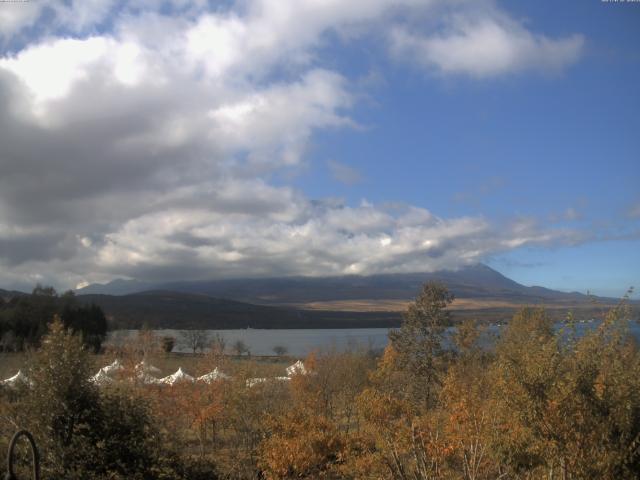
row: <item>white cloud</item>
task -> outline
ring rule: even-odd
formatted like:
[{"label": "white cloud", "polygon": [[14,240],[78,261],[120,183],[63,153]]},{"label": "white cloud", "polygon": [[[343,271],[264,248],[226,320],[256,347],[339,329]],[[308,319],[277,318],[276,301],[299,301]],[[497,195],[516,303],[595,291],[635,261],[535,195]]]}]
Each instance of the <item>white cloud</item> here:
[{"label": "white cloud", "polygon": [[46,36],[55,29],[60,28],[76,33],[92,31],[105,20],[117,4],[116,0],[71,0],[62,2],[58,0],[25,0],[27,1],[4,2],[0,11],[0,41],[5,41],[19,37],[22,30],[31,28],[38,24],[40,35]]},{"label": "white cloud", "polygon": [[253,159],[265,162],[278,158],[286,165],[296,164],[305,144],[313,129],[327,127],[336,127],[354,125],[352,121],[339,113],[353,103],[350,95],[346,90],[345,79],[336,73],[323,70],[311,70],[299,82],[284,84],[277,84],[267,89],[251,93],[235,101],[224,104],[210,111],[209,115],[221,137],[225,139],[228,147],[232,149],[254,151]]},{"label": "white cloud", "polygon": [[[312,201],[303,192],[274,183],[274,176],[302,164],[315,131],[330,128],[353,128],[354,87],[348,78],[323,64],[321,49],[335,32],[346,45],[354,35],[382,38],[392,24],[402,23],[392,38],[399,53],[426,48],[428,61],[443,72],[464,72],[487,76],[522,68],[563,66],[577,50],[563,40],[552,40],[503,19],[495,25],[455,24],[446,33],[419,32],[410,20],[415,13],[430,14],[437,0],[328,0],[248,0],[211,10],[204,1],[163,3],[146,0],[135,5],[107,0],[55,2],[44,1],[0,7],[0,41],[12,41],[12,51],[0,55],[0,167],[0,266],[0,284],[26,285],[34,279],[70,286],[87,281],[104,281],[114,276],[182,278],[292,274],[310,275],[430,270],[473,262],[488,254],[521,245],[568,241],[571,232],[545,232],[534,226],[499,228],[482,218],[439,218],[424,209],[410,206],[371,205],[347,206],[338,201]],[[362,178],[352,167],[334,161],[328,164],[335,178],[349,184]],[[473,65],[470,56],[481,58],[490,67]],[[487,37],[478,54],[472,45]],[[512,51],[500,43],[516,40]]]},{"label": "white cloud", "polygon": [[460,266],[478,262],[490,254],[521,246],[574,241],[573,233],[564,230],[541,232],[529,221],[506,226],[499,230],[484,220],[476,218],[441,219],[424,212],[430,221],[423,225],[407,226],[404,216],[414,214],[412,207],[394,215],[377,207],[365,206],[352,208],[335,206],[317,209],[307,201],[296,218],[289,221],[275,221],[257,215],[238,217],[191,211],[160,212],[131,221],[109,237],[108,243],[97,252],[101,267],[116,272],[125,272],[131,276],[152,278],[161,271],[165,276],[172,272],[180,279],[186,270],[194,277],[230,276],[289,275],[334,275],[356,273],[360,274],[429,271]]},{"label": "white cloud", "polygon": [[5,2],[0,9],[0,38],[11,36],[26,26],[35,22],[40,15],[42,6],[39,2]]},{"label": "white cloud", "polygon": [[417,63],[428,69],[448,74],[463,74],[479,78],[492,77],[527,70],[535,70],[556,72],[576,62],[582,51],[584,44],[584,37],[580,35],[572,35],[564,38],[554,39],[541,35],[531,33],[518,23],[500,12],[490,11],[471,18],[463,14],[454,15],[445,21],[446,25],[443,31],[436,33],[415,32],[404,26],[396,26],[390,35],[392,52],[397,56]]},{"label": "white cloud", "polygon": [[54,1],[44,2],[49,4],[53,11],[55,16],[56,22],[77,33],[87,30],[104,21],[110,12],[116,5],[116,0],[71,0],[67,2]]},{"label": "white cloud", "polygon": [[74,83],[88,75],[88,70],[107,53],[108,45],[106,39],[99,37],[91,37],[83,40],[69,39],[62,39],[28,48],[22,51],[14,57],[0,59],[0,68],[4,69],[13,73],[23,81],[37,102],[59,99],[68,95]]}]

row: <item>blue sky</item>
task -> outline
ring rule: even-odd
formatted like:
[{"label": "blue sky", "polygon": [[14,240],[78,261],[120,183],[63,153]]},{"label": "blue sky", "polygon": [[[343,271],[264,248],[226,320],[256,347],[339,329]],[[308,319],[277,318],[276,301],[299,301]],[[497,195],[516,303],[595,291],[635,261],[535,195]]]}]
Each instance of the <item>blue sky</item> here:
[{"label": "blue sky", "polygon": [[[339,194],[356,202],[360,197],[382,202],[400,198],[443,216],[485,215],[496,219],[515,215],[539,218],[543,222],[582,228],[597,234],[611,228],[611,235],[634,232],[634,239],[623,241],[604,241],[587,245],[524,249],[490,257],[487,263],[520,282],[565,290],[592,291],[621,296],[628,287],[637,284],[640,270],[640,248],[637,219],[629,218],[629,212],[640,197],[640,52],[640,8],[634,5],[606,5],[599,2],[567,2],[554,6],[546,2],[503,2],[538,31],[552,34],[583,33],[587,41],[581,61],[557,75],[526,74],[479,81],[473,79],[434,77],[388,61],[378,67],[385,77],[372,94],[375,104],[364,105],[355,117],[372,127],[362,132],[330,132],[317,141],[317,166],[311,175],[300,179],[300,186],[320,196],[337,192],[329,169],[322,170],[321,158],[336,158],[363,172],[363,181],[339,189]],[[353,75],[366,75],[366,64],[354,69]]]},{"label": "blue sky", "polygon": [[388,0],[338,2],[246,0],[242,2],[142,2],[136,7],[112,0],[37,3],[0,5],[0,99],[4,104],[0,138],[0,285],[24,288],[38,281],[64,288],[117,278],[167,280],[248,276],[364,274],[454,268],[483,261],[523,284],[617,296],[639,281],[640,266],[640,52],[640,4],[590,1],[557,2]]}]

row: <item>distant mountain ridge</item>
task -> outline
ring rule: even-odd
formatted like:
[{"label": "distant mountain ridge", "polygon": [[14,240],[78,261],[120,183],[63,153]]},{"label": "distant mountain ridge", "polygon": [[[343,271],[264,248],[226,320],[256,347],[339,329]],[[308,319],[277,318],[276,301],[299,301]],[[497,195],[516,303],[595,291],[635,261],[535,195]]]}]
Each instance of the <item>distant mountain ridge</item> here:
[{"label": "distant mountain ridge", "polygon": [[365,276],[309,277],[292,277],[214,280],[153,283],[119,279],[105,284],[93,284],[77,290],[78,294],[126,295],[153,290],[158,290],[205,295],[212,297],[264,305],[296,305],[320,301],[368,299],[391,300],[406,300],[414,298],[423,283],[432,280],[442,281],[459,298],[501,299],[516,302],[540,303],[545,301],[564,302],[583,302],[588,300],[587,296],[576,292],[567,293],[536,286],[530,287],[519,284],[484,264],[478,264],[455,270],[447,270],[427,273],[385,274]]},{"label": "distant mountain ridge", "polygon": [[283,307],[258,305],[211,297],[206,295],[170,291],[155,290],[118,296],[98,294],[77,295],[79,302],[99,305],[109,318],[110,329],[139,329],[145,325],[155,328],[205,329],[284,328],[331,328],[396,327],[400,324],[401,316],[396,312],[356,312],[312,311]]},{"label": "distant mountain ridge", "polygon": [[27,293],[14,290],[9,290],[1,289],[0,287],[0,298],[5,299],[9,299],[13,297],[24,295]]},{"label": "distant mountain ridge", "polygon": [[[550,315],[559,320],[566,318],[567,311],[573,310],[577,318],[588,319],[598,315],[601,308],[592,304],[588,296],[578,293],[567,293],[536,286],[529,287],[519,284],[486,265],[479,264],[453,271],[363,276],[264,278],[153,283],[118,279],[104,285],[96,284],[76,290],[78,301],[100,305],[108,317],[111,329],[134,329],[147,325],[153,328],[181,329],[186,328],[220,329],[257,328],[330,328],[399,327],[407,303],[416,296],[425,282],[435,280],[445,283],[459,301],[452,306],[454,319],[470,318],[484,322],[505,322],[523,305],[544,305]],[[23,293],[0,290],[0,297],[9,298]],[[602,305],[616,303],[616,299],[598,298]]]}]

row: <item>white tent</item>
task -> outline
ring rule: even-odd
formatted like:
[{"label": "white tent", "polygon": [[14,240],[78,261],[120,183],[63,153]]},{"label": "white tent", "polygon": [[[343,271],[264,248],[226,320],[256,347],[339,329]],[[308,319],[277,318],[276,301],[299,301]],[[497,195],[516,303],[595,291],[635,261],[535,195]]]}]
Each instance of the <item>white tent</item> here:
[{"label": "white tent", "polygon": [[27,376],[23,374],[20,369],[15,375],[0,382],[3,385],[11,387],[15,387],[19,384],[29,384],[31,383]]},{"label": "white tent", "polygon": [[246,386],[249,387],[249,388],[261,383],[267,382],[269,380],[266,378],[251,378],[246,380]]},{"label": "white tent", "polygon": [[156,374],[160,373],[160,369],[146,362],[146,360],[142,360],[142,361],[138,363],[135,367],[136,372],[147,373],[151,374],[152,373]]},{"label": "white tent", "polygon": [[298,361],[286,368],[286,372],[289,377],[296,374],[306,375],[307,371],[302,361],[298,360]]},{"label": "white tent", "polygon": [[247,379],[246,384],[246,386],[250,388],[256,385],[264,383],[271,381],[289,381],[292,379],[289,377],[274,377],[270,378],[253,378]]},{"label": "white tent", "polygon": [[173,374],[163,378],[158,381],[158,383],[162,383],[170,385],[174,385],[175,383],[184,382],[194,382],[195,378],[187,374],[183,371],[180,366],[179,369]]},{"label": "white tent", "polygon": [[109,375],[118,371],[120,371],[124,368],[118,359],[115,359],[110,365],[106,366],[101,369],[105,374]]},{"label": "white tent", "polygon": [[230,378],[230,377],[221,371],[220,371],[217,366],[214,370],[197,378],[197,381],[205,382],[206,383],[210,383],[217,380],[222,380]]},{"label": "white tent", "polygon": [[147,373],[141,372],[139,372],[136,377],[138,381],[146,385],[163,383],[162,380],[164,379],[159,379]]},{"label": "white tent", "polygon": [[104,368],[101,368],[95,375],[90,378],[90,381],[96,384],[97,385],[103,385],[108,384],[113,382],[113,380],[104,370]]}]

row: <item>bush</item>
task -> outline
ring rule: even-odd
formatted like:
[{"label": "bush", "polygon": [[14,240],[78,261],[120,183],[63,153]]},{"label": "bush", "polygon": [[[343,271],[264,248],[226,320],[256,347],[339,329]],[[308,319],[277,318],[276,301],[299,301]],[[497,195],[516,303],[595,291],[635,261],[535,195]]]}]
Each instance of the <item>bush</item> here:
[{"label": "bush", "polygon": [[166,353],[170,353],[173,349],[175,346],[176,339],[173,337],[169,336],[165,336],[161,338],[161,344],[162,350]]},{"label": "bush", "polygon": [[151,416],[149,403],[125,384],[99,390],[89,379],[93,368],[91,358],[79,337],[65,328],[57,316],[42,342],[42,348],[33,355],[27,373],[33,385],[27,389],[23,402],[16,402],[18,423],[25,426],[34,433],[41,452],[43,477],[54,479],[118,479],[189,478],[190,462],[185,463],[168,448],[156,426],[158,422]]}]

